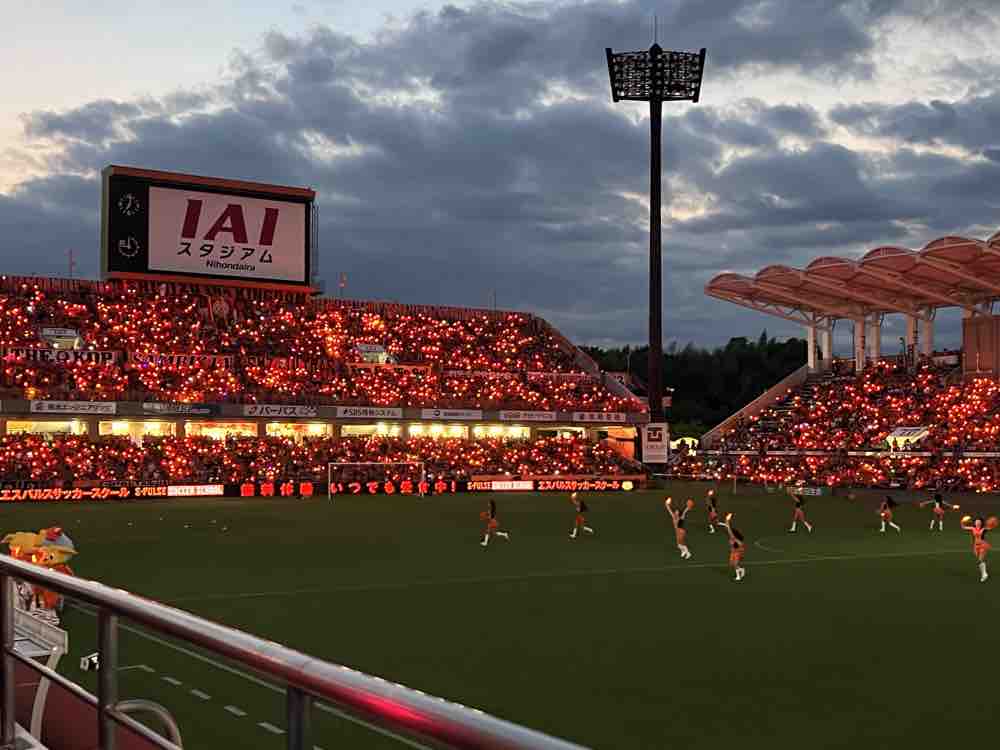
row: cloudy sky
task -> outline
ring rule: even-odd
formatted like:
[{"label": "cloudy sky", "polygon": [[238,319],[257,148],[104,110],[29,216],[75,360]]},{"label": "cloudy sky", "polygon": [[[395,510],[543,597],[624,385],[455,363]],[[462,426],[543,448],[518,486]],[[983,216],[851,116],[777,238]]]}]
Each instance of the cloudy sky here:
[{"label": "cloudy sky", "polygon": [[[539,312],[581,343],[613,344],[643,341],[646,321],[648,126],[642,105],[611,104],[603,48],[640,49],[651,44],[651,17],[658,14],[661,44],[669,48],[710,50],[701,103],[667,105],[664,126],[665,338],[714,346],[736,335],[798,335],[797,327],[705,297],[703,285],[720,270],[750,273],[771,262],[802,264],[818,254],[858,255],[880,243],[917,247],[948,233],[988,236],[1000,227],[1000,58],[994,51],[1000,18],[996,0],[585,0],[439,3],[410,0],[302,0],[283,4],[229,0],[158,2],[17,2],[0,29],[0,64],[7,73],[0,108],[0,257],[5,273],[66,274],[66,249],[74,248],[83,275],[98,274],[99,170],[111,163],[315,187],[320,197],[320,269],[330,288],[340,272],[348,273],[350,296],[430,303],[493,305]],[[943,343],[956,343],[957,318],[944,314],[938,326]]]}]

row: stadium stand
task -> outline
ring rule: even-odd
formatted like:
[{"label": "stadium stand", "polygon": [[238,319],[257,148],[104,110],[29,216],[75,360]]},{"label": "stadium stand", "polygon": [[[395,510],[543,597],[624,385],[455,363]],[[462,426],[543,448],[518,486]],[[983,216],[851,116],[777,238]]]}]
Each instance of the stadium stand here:
[{"label": "stadium stand", "polygon": [[108,437],[93,441],[83,436],[59,436],[49,439],[36,435],[19,434],[0,437],[0,474],[5,481],[68,482],[72,481],[217,482],[236,484],[246,481],[290,479],[326,482],[329,462],[420,462],[431,479],[466,480],[476,475],[532,476],[587,475],[613,476],[644,471],[641,466],[605,446],[574,438],[540,438],[532,441],[491,438],[475,440],[438,438],[346,437],[338,439],[239,438],[232,437],[221,440],[199,437],[148,439],[140,446],[123,437]]},{"label": "stadium stand", "polygon": [[[494,409],[582,410],[633,413],[644,410],[640,401],[608,388],[598,373],[580,368],[580,354],[542,319],[520,313],[309,298],[304,295],[262,290],[145,282],[100,282],[3,276],[0,280],[0,345],[4,354],[0,397],[17,399],[157,401],[216,403],[280,403]],[[94,353],[62,362],[39,356],[51,346],[41,333],[49,328],[77,335],[76,349]]]},{"label": "stadium stand", "polygon": [[[780,483],[798,482],[831,486],[931,487],[993,491],[1000,485],[1000,453],[995,452],[1000,431],[1000,386],[994,378],[963,378],[959,367],[935,365],[932,359],[911,367],[901,360],[882,359],[855,375],[852,366],[811,374],[805,383],[759,415],[739,421],[720,438],[718,451],[683,453],[673,468],[678,475],[744,479]],[[893,433],[909,427],[920,438],[904,444],[895,440]]]}]

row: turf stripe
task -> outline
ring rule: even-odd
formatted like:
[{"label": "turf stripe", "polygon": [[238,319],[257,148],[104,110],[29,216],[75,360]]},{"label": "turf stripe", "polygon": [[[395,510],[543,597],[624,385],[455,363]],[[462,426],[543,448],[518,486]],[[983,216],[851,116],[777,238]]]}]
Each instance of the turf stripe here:
[{"label": "turf stripe", "polygon": [[[685,569],[728,568],[727,562],[711,562],[661,566],[601,569],[542,571],[513,575],[470,578],[437,579],[422,581],[392,582],[307,589],[296,589],[226,594],[213,594],[174,598],[168,598],[171,603],[267,598],[390,590],[427,586],[474,585],[545,579],[649,573],[659,573]],[[951,554],[968,548],[959,548],[914,552],[880,553],[849,555],[815,555],[806,557],[768,560],[755,560],[748,562],[750,567],[833,561],[848,561],[870,559],[915,557]]]}]

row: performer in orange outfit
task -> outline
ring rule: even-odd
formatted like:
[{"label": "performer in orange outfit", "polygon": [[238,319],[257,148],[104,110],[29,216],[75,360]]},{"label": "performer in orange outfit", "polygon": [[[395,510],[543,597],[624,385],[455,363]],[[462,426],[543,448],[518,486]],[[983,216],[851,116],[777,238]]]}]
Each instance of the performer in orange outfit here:
[{"label": "performer in orange outfit", "polygon": [[714,489],[709,489],[706,495],[706,501],[708,512],[708,524],[709,532],[714,534],[716,524],[718,523],[719,517],[716,498]]},{"label": "performer in orange outfit", "polygon": [[736,582],[742,581],[745,576],[746,571],[742,564],[743,558],[746,550],[746,546],[743,534],[732,525],[733,513],[728,513],[724,521],[721,525],[727,530],[729,537],[730,552],[729,559],[729,564],[734,572]]},{"label": "performer in orange outfit", "polygon": [[795,488],[789,487],[787,491],[794,501],[794,505],[793,522],[788,532],[795,533],[797,530],[797,524],[801,521],[809,533],[812,533],[813,529],[812,525],[806,520],[804,509],[805,502],[802,495],[797,492]]},{"label": "performer in orange outfit", "polygon": [[925,507],[932,504],[933,506],[932,510],[933,514],[930,524],[929,529],[934,530],[935,523],[937,523],[939,531],[943,531],[943,520],[947,510],[958,510],[960,505],[952,505],[945,502],[940,493],[935,493],[933,499],[927,500],[920,503],[920,507]]},{"label": "performer in orange outfit", "polygon": [[1000,523],[996,517],[991,517],[985,521],[980,516],[974,519],[970,516],[966,516],[961,519],[961,529],[971,532],[973,541],[973,551],[977,559],[980,573],[980,581],[985,582],[988,578],[986,562],[986,556],[992,545],[986,539],[987,533],[993,529]]},{"label": "performer in orange outfit", "polygon": [[494,535],[509,541],[510,537],[508,532],[500,530],[499,523],[497,517],[497,508],[494,499],[488,500],[488,510],[480,514],[481,519],[487,522],[483,540],[480,546],[487,547],[490,539]]},{"label": "performer in orange outfit", "polygon": [[689,499],[683,511],[679,511],[673,508],[672,503],[672,498],[668,497],[665,501],[665,507],[671,517],[675,531],[676,544],[680,552],[681,559],[690,559],[692,555],[686,543],[687,533],[685,526],[685,519],[687,514],[694,506],[694,502]]},{"label": "performer in orange outfit", "polygon": [[586,515],[590,509],[582,499],[578,499],[578,495],[575,491],[570,498],[576,510],[576,515],[573,529],[570,534],[570,539],[576,539],[580,529],[589,534],[594,534],[594,529],[588,525]]},{"label": "performer in orange outfit", "polygon": [[897,533],[901,532],[901,528],[893,522],[893,508],[898,504],[890,497],[886,495],[886,499],[880,504],[879,513],[881,520],[881,525],[880,532],[885,533],[887,524],[898,532]]}]

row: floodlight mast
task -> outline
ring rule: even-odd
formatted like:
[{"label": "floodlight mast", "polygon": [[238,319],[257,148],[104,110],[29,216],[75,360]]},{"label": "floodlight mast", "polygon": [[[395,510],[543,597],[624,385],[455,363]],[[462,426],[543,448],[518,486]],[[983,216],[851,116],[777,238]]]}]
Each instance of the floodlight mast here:
[{"label": "floodlight mast", "polygon": [[646,51],[614,53],[611,48],[605,48],[613,101],[648,101],[650,106],[651,149],[650,153],[650,250],[648,394],[649,400],[650,422],[663,421],[662,332],[661,181],[661,136],[662,102],[667,101],[690,101],[696,103],[699,99],[706,55],[705,47],[698,52],[666,51],[655,43]]}]

